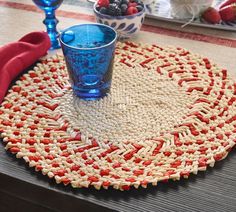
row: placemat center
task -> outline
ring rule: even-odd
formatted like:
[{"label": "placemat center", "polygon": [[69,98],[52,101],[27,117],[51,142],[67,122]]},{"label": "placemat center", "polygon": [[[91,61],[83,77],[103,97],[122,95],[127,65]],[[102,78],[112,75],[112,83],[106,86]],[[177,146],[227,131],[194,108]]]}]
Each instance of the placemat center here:
[{"label": "placemat center", "polygon": [[64,95],[61,101],[65,103],[56,109],[60,112],[65,120],[68,120],[72,128],[79,128],[82,134],[87,138],[92,137],[98,140],[115,142],[144,140],[155,137],[164,132],[173,130],[174,126],[182,123],[182,119],[189,111],[188,105],[194,102],[194,97],[186,94],[186,92],[178,86],[178,84],[167,76],[158,74],[155,69],[148,70],[138,66],[134,69],[123,65],[114,67],[111,93],[106,97],[97,101],[87,101],[81,100],[73,95],[71,90]]}]

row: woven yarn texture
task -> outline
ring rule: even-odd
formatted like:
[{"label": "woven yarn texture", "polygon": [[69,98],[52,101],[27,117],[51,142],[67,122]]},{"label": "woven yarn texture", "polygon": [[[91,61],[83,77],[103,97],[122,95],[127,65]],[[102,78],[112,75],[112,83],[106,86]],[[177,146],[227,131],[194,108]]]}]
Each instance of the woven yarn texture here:
[{"label": "woven yarn texture", "polygon": [[118,42],[116,51],[111,92],[105,98],[95,101],[85,101],[73,96],[67,73],[65,62],[62,55],[57,55],[43,60],[27,73],[23,75],[9,91],[0,108],[0,134],[6,144],[6,149],[15,154],[17,158],[22,158],[32,167],[60,183],[69,184],[75,188],[94,186],[96,189],[112,187],[115,189],[128,190],[133,186],[137,188],[141,186],[146,188],[148,184],[157,185],[158,181],[178,180],[182,177],[188,178],[191,173],[195,174],[199,171],[206,170],[207,166],[214,166],[215,161],[224,159],[235,144],[236,122],[236,85],[227,72],[208,59],[192,53],[185,49],[172,47],[162,47],[155,45],[126,42]]}]

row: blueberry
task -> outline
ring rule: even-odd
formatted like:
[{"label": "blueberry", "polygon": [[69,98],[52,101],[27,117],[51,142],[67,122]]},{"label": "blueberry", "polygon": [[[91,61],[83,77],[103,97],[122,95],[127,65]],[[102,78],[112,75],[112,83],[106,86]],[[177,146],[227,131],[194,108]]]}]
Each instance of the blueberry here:
[{"label": "blueberry", "polygon": [[122,4],[120,8],[121,8],[121,10],[122,14],[126,14],[127,8],[128,8],[127,4]]},{"label": "blueberry", "polygon": [[96,10],[99,11],[100,11],[100,7],[98,6],[96,6]]},{"label": "blueberry", "polygon": [[130,0],[122,0],[122,4],[124,4],[128,5],[129,1]]},{"label": "blueberry", "polygon": [[133,0],[133,2],[136,2],[134,3],[140,4],[141,2],[141,0]]},{"label": "blueberry", "polygon": [[139,2],[141,3],[138,3],[139,6],[140,4],[143,8],[144,6],[143,2]]},{"label": "blueberry", "polygon": [[121,16],[122,14],[121,9],[119,8],[117,8],[116,12],[116,16]]},{"label": "blueberry", "polygon": [[121,5],[121,0],[114,0],[113,3],[113,4],[117,4],[115,5],[119,6]]},{"label": "blueberry", "polygon": [[136,6],[136,7],[138,11],[139,12],[143,10],[143,6],[139,5]]},{"label": "blueberry", "polygon": [[111,4],[109,4],[108,9],[108,13],[109,15],[113,15],[114,14],[117,7],[117,5],[113,3]]},{"label": "blueberry", "polygon": [[139,5],[144,6],[143,2],[140,0],[134,0],[133,2],[137,3],[137,5]]},{"label": "blueberry", "polygon": [[103,14],[107,14],[108,13],[107,8],[103,7],[101,7],[99,11],[99,12]]},{"label": "blueberry", "polygon": [[121,8],[120,10],[119,6],[117,6],[114,2],[113,4],[109,4],[108,10],[108,14],[112,16],[120,16],[121,14]]}]

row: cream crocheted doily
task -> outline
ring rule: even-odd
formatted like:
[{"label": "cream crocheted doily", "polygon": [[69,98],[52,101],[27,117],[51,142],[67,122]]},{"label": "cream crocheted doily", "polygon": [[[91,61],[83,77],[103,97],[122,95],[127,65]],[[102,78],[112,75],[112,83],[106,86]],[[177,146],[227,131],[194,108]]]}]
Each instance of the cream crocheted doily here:
[{"label": "cream crocheted doily", "polygon": [[156,185],[158,181],[173,179],[178,180],[182,176],[187,178],[191,172],[195,174],[200,170],[205,170],[208,165],[214,166],[215,161],[223,159],[235,144],[236,110],[236,85],[228,75],[226,70],[222,69],[207,59],[181,48],[167,47],[163,48],[156,45],[139,44],[128,42],[117,44],[111,91],[109,95],[98,101],[85,101],[74,97],[69,83],[65,63],[63,58],[60,54],[37,63],[35,68],[22,76],[10,90],[0,108],[0,132],[8,150],[13,153],[19,158],[23,158],[32,167],[60,183],[69,184],[76,188],[93,186],[98,189],[112,187],[116,189],[127,190],[133,185],[136,189],[140,186],[146,187],[149,183]]}]

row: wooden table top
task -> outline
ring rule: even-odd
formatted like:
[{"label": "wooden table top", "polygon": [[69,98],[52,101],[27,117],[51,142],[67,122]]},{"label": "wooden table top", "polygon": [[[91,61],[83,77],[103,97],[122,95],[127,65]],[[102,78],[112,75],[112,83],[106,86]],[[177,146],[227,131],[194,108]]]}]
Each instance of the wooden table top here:
[{"label": "wooden table top", "polygon": [[[161,183],[156,187],[149,186],[147,189],[132,189],[127,192],[123,192],[112,189],[98,191],[94,189],[73,189],[69,186],[57,185],[54,181],[28,167],[26,163],[22,160],[16,159],[15,156],[5,151],[3,142],[0,142],[0,204],[9,197],[10,204],[14,205],[15,199],[43,207],[42,211],[108,211],[162,211],[166,212],[175,211],[204,211],[208,212],[213,211],[236,211],[236,152],[234,148],[227,158],[222,161],[216,163],[215,167],[209,169],[205,172],[199,172],[198,175],[191,175],[188,180],[183,179],[179,181],[166,183]],[[205,55],[215,60],[221,65],[228,68],[230,73],[235,76],[236,35],[229,32],[224,32],[207,30],[203,32],[200,28],[191,28],[181,31],[176,30],[176,26],[170,26],[162,23],[158,23],[160,27],[153,27],[145,26],[139,37],[134,41],[157,42],[162,45],[179,45]],[[35,30],[42,30],[44,27],[41,22],[43,17],[42,14],[35,10],[30,0],[17,1],[10,0],[8,1],[0,0],[0,26],[1,32],[0,41],[0,45],[19,39],[22,35]],[[86,21],[92,20],[90,12],[84,11],[80,12],[80,16],[75,16],[76,7],[69,5],[64,5],[59,17],[60,23],[58,28],[63,28],[85,20]],[[16,205],[17,211],[24,211],[20,205]],[[84,16],[81,15],[84,12]]]}]

